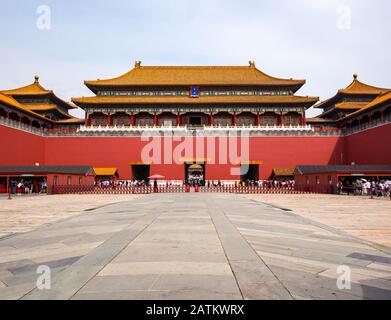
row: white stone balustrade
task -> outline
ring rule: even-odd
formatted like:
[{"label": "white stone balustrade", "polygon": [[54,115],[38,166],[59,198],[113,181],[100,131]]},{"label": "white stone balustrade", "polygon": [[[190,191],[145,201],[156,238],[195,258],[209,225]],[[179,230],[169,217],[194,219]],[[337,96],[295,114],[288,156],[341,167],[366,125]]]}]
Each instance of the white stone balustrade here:
[{"label": "white stone balustrade", "polygon": [[151,132],[164,131],[181,131],[202,130],[210,132],[212,131],[216,132],[225,131],[277,131],[283,132],[302,131],[315,131],[310,125],[302,126],[251,126],[207,126],[191,129],[186,126],[152,126],[132,126],[87,126],[81,125],[78,131],[81,132],[138,132],[147,131]]}]

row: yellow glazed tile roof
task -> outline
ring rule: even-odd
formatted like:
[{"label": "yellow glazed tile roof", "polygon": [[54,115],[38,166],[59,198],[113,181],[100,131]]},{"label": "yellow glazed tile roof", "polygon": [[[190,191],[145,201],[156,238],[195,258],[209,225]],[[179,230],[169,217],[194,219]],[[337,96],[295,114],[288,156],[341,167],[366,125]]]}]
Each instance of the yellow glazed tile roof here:
[{"label": "yellow glazed tile roof", "polygon": [[27,109],[27,110],[34,111],[45,111],[56,110],[57,108],[57,106],[53,104],[23,104],[23,107]]},{"label": "yellow glazed tile roof", "polygon": [[349,110],[353,112],[361,109],[367,106],[368,102],[344,102],[336,104],[335,105],[335,106],[324,112],[320,115],[318,116],[322,118],[325,117],[327,118],[327,116],[338,110]]},{"label": "yellow glazed tile roof", "polygon": [[35,77],[35,81],[32,84],[18,88],[10,90],[5,90],[1,91],[5,94],[10,95],[46,95],[52,93],[52,91],[48,90],[47,90],[40,85],[38,77]]},{"label": "yellow glazed tile roof", "polygon": [[48,90],[41,86],[39,82],[39,77],[35,75],[35,80],[32,84],[18,88],[9,90],[2,90],[1,92],[7,95],[12,96],[44,96],[49,95],[55,99],[57,101],[62,104],[68,109],[74,109],[77,107],[72,104],[65,101],[57,97],[52,90]]},{"label": "yellow glazed tile roof", "polygon": [[94,169],[96,176],[113,176],[117,174],[117,168],[94,168]]},{"label": "yellow glazed tile roof", "polygon": [[13,98],[12,97],[2,93],[1,91],[0,93],[0,102],[1,102],[9,106],[15,107],[18,108],[23,108],[22,105]]},{"label": "yellow glazed tile roof", "polygon": [[57,121],[54,121],[39,114],[34,111],[39,111],[39,109],[41,109],[50,108],[47,110],[51,110],[53,107],[49,105],[43,105],[40,107],[36,105],[23,105],[21,104],[12,97],[0,92],[0,104],[4,104],[12,107],[20,111],[23,111],[36,117],[50,122],[61,123],[81,123],[85,120],[74,117],[71,115],[67,113],[62,112],[61,110],[57,109],[57,111],[61,112],[61,113],[66,116],[70,118],[68,119],[61,120]]},{"label": "yellow glazed tile roof", "polygon": [[167,86],[177,85],[179,86],[198,85],[266,85],[274,86],[278,85],[285,86],[301,86],[305,84],[305,80],[282,79],[273,77],[266,74],[256,68],[252,64],[249,66],[142,66],[140,65],[121,76],[114,78],[105,80],[85,81],[86,86]]},{"label": "yellow glazed tile roof", "polygon": [[55,111],[67,118],[72,118],[72,116],[68,113],[59,108],[57,105],[53,104],[22,104],[23,107],[27,110],[34,111],[32,112],[48,111]]},{"label": "yellow glazed tile roof", "polygon": [[376,95],[381,94],[385,92],[391,90],[389,89],[381,88],[369,85],[361,82],[357,80],[356,75],[355,78],[351,84],[347,87],[345,89],[339,90],[339,92],[347,94],[364,94],[362,95],[368,94],[372,95],[372,94]]},{"label": "yellow glazed tile roof", "polygon": [[83,124],[85,120],[80,118],[72,117],[68,119],[58,120],[57,119],[56,123],[63,123],[67,124],[68,123],[72,123]]},{"label": "yellow glazed tile roof", "polygon": [[295,169],[293,168],[277,168],[273,169],[274,176],[294,176],[294,173]]},{"label": "yellow glazed tile roof", "polygon": [[0,93],[0,104],[2,103],[4,104],[12,107],[19,110],[19,111],[23,111],[30,114],[35,116],[36,117],[46,120],[50,122],[54,122],[53,121],[39,114],[27,109],[13,98],[1,92]]},{"label": "yellow glazed tile roof", "polygon": [[367,102],[343,102],[335,105],[336,110],[337,109],[346,110],[356,110],[360,109],[364,107],[369,103]]},{"label": "yellow glazed tile roof", "polygon": [[381,88],[373,86],[363,83],[359,81],[357,76],[355,73],[353,82],[344,89],[340,89],[335,96],[328,99],[317,104],[314,108],[318,108],[323,109],[333,104],[334,103],[338,103],[342,95],[369,95],[376,96],[384,93],[391,90],[391,89]]},{"label": "yellow glazed tile roof", "polygon": [[349,119],[359,114],[374,108],[384,103],[390,102],[391,104],[391,90],[387,92],[378,96],[376,99],[369,103],[364,107],[352,113],[341,119],[339,120],[344,120]]}]

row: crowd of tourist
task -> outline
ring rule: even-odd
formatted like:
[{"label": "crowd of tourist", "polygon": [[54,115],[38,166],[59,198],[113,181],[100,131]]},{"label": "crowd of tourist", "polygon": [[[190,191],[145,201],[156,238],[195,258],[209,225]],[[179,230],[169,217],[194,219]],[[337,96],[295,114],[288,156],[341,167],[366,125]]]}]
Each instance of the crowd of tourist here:
[{"label": "crowd of tourist", "polygon": [[[208,188],[229,187],[255,187],[265,189],[295,189],[295,180],[248,180],[240,182],[230,183],[217,180],[208,180],[208,181],[192,179],[193,180],[186,180],[181,183],[164,181],[158,183],[157,180],[126,180],[122,181],[118,180],[102,180],[96,181],[95,186],[104,189],[114,189],[120,187],[126,188],[149,187],[153,187],[156,189],[158,185],[166,187],[184,185],[192,187],[204,187]],[[375,197],[391,197],[391,180],[383,180],[377,181],[369,179],[358,179],[356,180],[347,180],[339,181],[336,186],[333,186],[333,190],[329,190],[329,193],[336,193],[342,195],[372,196]],[[43,194],[47,192],[47,182],[45,178],[15,178],[10,180],[10,194],[18,195]]]},{"label": "crowd of tourist", "polygon": [[339,194],[348,194],[367,196],[371,195],[377,197],[391,197],[391,180],[371,181],[365,179],[361,179],[351,182],[345,182],[339,181],[337,187]]},{"label": "crowd of tourist", "polygon": [[[296,183],[292,180],[283,181],[273,180],[248,180],[240,182],[231,183],[223,182],[219,180],[209,180],[207,181],[199,179],[190,179],[183,181],[183,185],[189,185],[192,187],[196,186],[209,187],[207,188],[218,187],[231,186],[240,187],[256,187],[272,189],[275,188],[280,188],[293,189]],[[155,183],[155,181],[141,180],[128,180],[124,181],[114,180],[100,180],[95,183],[96,187],[104,188],[127,187],[134,187],[153,186]],[[175,183],[167,181],[162,182],[158,185],[171,186]]]},{"label": "crowd of tourist", "polygon": [[[241,186],[242,187],[257,187],[266,189],[293,189],[296,183],[292,180],[286,180],[288,181],[282,180],[245,180],[247,181],[235,182],[233,186],[237,187]],[[219,187],[223,186],[228,185],[232,186],[232,183],[226,184],[220,181],[209,181],[204,184],[209,188],[212,187]]]},{"label": "crowd of tourist", "polygon": [[14,195],[38,194],[41,194],[46,193],[47,184],[46,179],[42,178],[43,179],[23,179],[19,178],[17,179],[11,179],[10,182],[10,193]]},{"label": "crowd of tourist", "polygon": [[150,184],[148,181],[144,180],[131,180],[127,181],[111,180],[100,180],[95,183],[95,186],[104,189],[120,187],[126,187],[124,188],[133,187],[138,187],[149,186]]}]

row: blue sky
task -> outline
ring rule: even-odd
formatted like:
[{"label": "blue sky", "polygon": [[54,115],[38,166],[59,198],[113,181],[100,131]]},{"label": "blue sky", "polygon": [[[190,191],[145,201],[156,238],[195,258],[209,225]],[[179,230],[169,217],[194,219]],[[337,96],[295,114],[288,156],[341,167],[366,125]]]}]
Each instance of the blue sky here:
[{"label": "blue sky", "polygon": [[[135,60],[142,60],[143,65],[247,65],[248,60],[255,60],[258,68],[276,77],[307,79],[307,84],[298,94],[316,96],[326,99],[351,82],[353,73],[358,73],[360,80],[377,86],[391,87],[391,75],[390,71],[391,49],[389,34],[391,27],[391,2],[387,0],[235,0],[200,0],[196,1],[180,0],[112,0],[108,1],[98,0],[0,0],[0,34],[2,42],[0,53],[0,89],[7,89],[31,83],[35,74],[39,74],[43,86],[54,90],[62,99],[69,100],[73,97],[93,95],[83,84],[83,80],[110,78],[124,73],[133,67]],[[51,28],[46,30],[37,29],[37,9],[41,4],[51,8]],[[313,110],[308,115],[316,115]]]}]

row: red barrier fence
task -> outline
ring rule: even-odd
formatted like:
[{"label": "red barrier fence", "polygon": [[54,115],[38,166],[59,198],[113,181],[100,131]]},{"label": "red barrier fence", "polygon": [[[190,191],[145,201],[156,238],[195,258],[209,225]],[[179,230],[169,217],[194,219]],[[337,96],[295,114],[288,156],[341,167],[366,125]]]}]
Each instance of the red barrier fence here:
[{"label": "red barrier fence", "polygon": [[64,186],[54,186],[48,189],[48,194],[148,194],[153,192],[153,187],[148,186],[132,187],[127,187],[117,186],[113,187],[111,186],[106,188],[90,186],[76,185],[77,186],[69,185]]},{"label": "red barrier fence", "polygon": [[248,194],[298,194],[311,193],[300,190],[296,190],[293,188],[273,188],[253,186],[245,186],[247,187],[240,186],[230,185],[228,186],[204,187],[200,188],[199,192],[206,193],[225,193]]},{"label": "red barrier fence", "polygon": [[[104,188],[100,187],[77,185],[67,185],[65,186],[54,186],[48,189],[48,194],[127,194],[148,194],[156,192],[161,193],[186,193],[186,185],[166,186],[160,186],[155,191],[153,186],[128,187],[122,186],[112,186]],[[244,186],[227,185],[225,186],[199,187],[198,192],[205,193],[226,193],[249,194],[294,194],[315,193],[311,190],[296,190],[293,188],[274,188],[251,186],[244,187]]]}]

